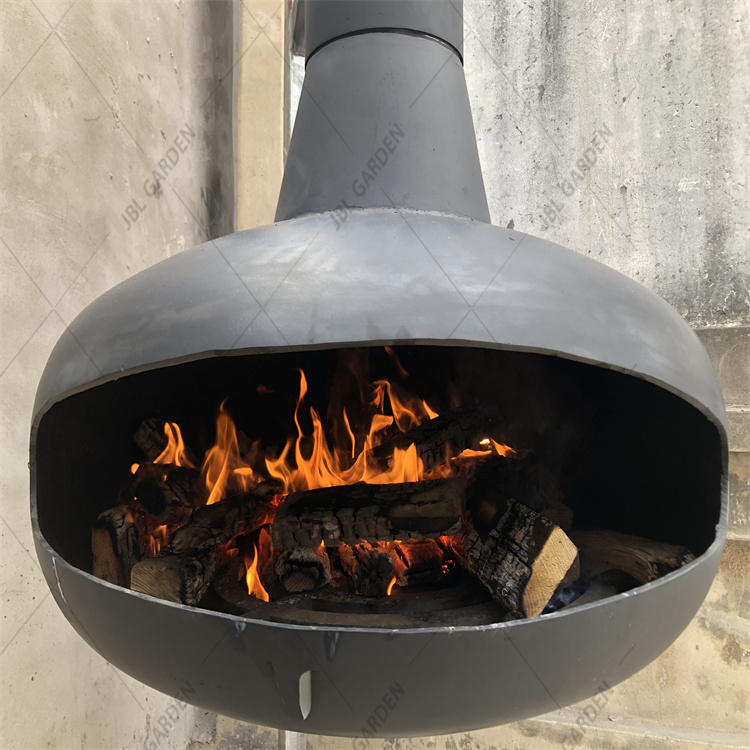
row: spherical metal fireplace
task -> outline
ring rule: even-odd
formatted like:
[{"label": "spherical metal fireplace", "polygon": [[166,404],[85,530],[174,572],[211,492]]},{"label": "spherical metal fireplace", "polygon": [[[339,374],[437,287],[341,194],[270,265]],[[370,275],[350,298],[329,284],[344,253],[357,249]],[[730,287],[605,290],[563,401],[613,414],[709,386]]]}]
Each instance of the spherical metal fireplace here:
[{"label": "spherical metal fireplace", "polygon": [[[701,604],[718,568],[727,525],[726,418],[717,378],[696,335],[671,307],[647,290],[601,264],[543,240],[489,224],[462,70],[460,18],[449,3],[308,2],[308,69],[275,224],[217,239],[159,264],[112,289],[87,308],[62,336],[50,358],[36,396],[31,446],[32,520],[38,555],[55,601],[80,635],[109,662],[149,685],[229,716],[290,730],[349,736],[416,736],[490,726],[559,708],[627,678],[659,655],[685,628]],[[687,547],[696,559],[657,580],[594,602],[526,619],[372,626],[366,620],[292,622],[259,607],[243,614],[169,602],[101,580],[92,574],[90,535],[92,521],[114,503],[123,467],[137,459],[130,437],[141,419],[153,415],[179,420],[186,431],[207,421],[224,398],[235,404],[244,430],[273,433],[287,416],[265,407],[257,388],[302,369],[326,390],[339,353],[356,348],[376,356],[392,347],[422,390],[446,400],[456,389],[465,403],[482,399],[503,410],[509,440],[562,463],[577,455],[576,471],[559,469],[571,506],[583,525],[598,525]],[[388,723],[369,721],[388,695]]]}]

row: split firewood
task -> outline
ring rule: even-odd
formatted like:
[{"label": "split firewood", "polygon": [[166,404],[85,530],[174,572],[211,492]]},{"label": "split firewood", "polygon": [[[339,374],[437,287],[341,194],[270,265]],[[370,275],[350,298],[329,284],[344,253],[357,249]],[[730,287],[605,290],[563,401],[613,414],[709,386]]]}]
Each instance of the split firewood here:
[{"label": "split firewood", "polygon": [[318,589],[331,582],[331,565],[323,546],[314,548],[307,548],[301,547],[293,549],[275,550],[272,557],[274,574],[284,589],[286,593],[296,593]]},{"label": "split firewood", "polygon": [[443,576],[443,566],[444,554],[439,544],[434,540],[423,540],[406,543],[394,543],[389,546],[394,565],[393,569],[398,585],[402,586],[437,583]]},{"label": "split firewood", "polygon": [[204,596],[216,574],[230,560],[230,554],[225,545],[213,548],[176,554],[167,553],[148,558],[136,564],[131,571],[131,589],[135,591],[169,601],[195,606]]},{"label": "split firewood", "polygon": [[366,541],[353,546],[342,544],[338,549],[339,557],[343,568],[351,577],[356,591],[359,595],[374,597],[386,595],[390,584],[394,576],[394,561],[389,551],[377,543],[373,545]]},{"label": "split firewood", "polygon": [[172,534],[169,542],[170,550],[174,553],[181,553],[206,549],[225,544],[236,537],[256,530],[271,520],[276,513],[277,505],[274,500],[274,496],[280,488],[270,482],[263,482],[252,492],[228,497],[218,502],[198,508],[188,520]]},{"label": "split firewood", "polygon": [[465,520],[464,530],[452,541],[451,546],[460,564],[479,579],[495,599],[501,603],[516,617],[533,617],[540,614],[560,584],[576,577],[579,570],[577,549],[563,530],[520,502],[499,498],[498,502],[503,511],[494,527],[485,535],[480,535],[470,519]]},{"label": "split firewood", "polygon": [[[153,463],[163,453],[169,442],[164,430],[165,421],[152,417],[142,421],[137,430],[133,436],[134,441],[141,450],[147,462]],[[185,446],[185,454],[189,462],[194,465],[199,465],[189,447]]]},{"label": "split firewood", "polygon": [[183,523],[197,507],[204,505],[208,496],[208,491],[200,480],[200,471],[197,469],[169,464],[144,464],[138,468],[132,480],[132,497],[150,515],[162,524],[170,526]]},{"label": "split firewood", "polygon": [[439,416],[420,424],[416,427],[389,440],[373,449],[372,456],[377,463],[386,467],[390,465],[395,449],[407,450],[414,443],[418,456],[422,460],[425,471],[429,471],[466,449],[481,449],[480,441],[495,434],[502,421],[500,411],[495,405],[485,404],[474,407],[458,407],[450,410]]},{"label": "split firewood", "polygon": [[272,527],[273,545],[279,549],[298,547],[317,547],[323,542],[328,546],[337,546],[342,543],[354,545],[364,541],[392,541],[398,539],[420,539],[457,534],[461,527],[465,501],[465,481],[461,477],[418,482],[375,485],[361,483],[296,492],[289,495],[279,510]]},{"label": "split firewood", "polygon": [[130,587],[131,571],[134,565],[150,552],[149,542],[157,526],[133,505],[119,505],[102,512],[92,525],[93,574],[100,579],[125,587]]},{"label": "split firewood", "polygon": [[687,547],[654,541],[646,538],[604,530],[577,530],[570,533],[570,537],[579,549],[581,566],[583,572],[593,576],[608,570],[619,570],[627,573],[642,584],[652,581],[683,566],[696,558]]}]

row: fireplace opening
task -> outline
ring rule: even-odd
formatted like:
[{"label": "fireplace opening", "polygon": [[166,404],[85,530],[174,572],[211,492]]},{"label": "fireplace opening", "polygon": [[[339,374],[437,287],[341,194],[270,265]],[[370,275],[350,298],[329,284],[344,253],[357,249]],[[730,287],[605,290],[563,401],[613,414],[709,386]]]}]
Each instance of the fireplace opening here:
[{"label": "fireplace opening", "polygon": [[[720,515],[721,455],[716,428],[695,407],[659,386],[606,368],[537,353],[469,347],[398,345],[212,357],[133,374],[70,396],[51,407],[40,422],[37,443],[37,496],[39,529],[56,553],[76,568],[128,587],[131,582],[99,572],[92,551],[92,528],[102,513],[141,500],[156,516],[148,531],[153,537],[134,576],[148,577],[133,589],[210,610],[263,620],[342,627],[411,627],[481,625],[556,611],[626,591],[681,566],[710,548]],[[546,600],[526,609],[494,589],[508,584],[482,580],[481,561],[472,565],[458,541],[465,516],[485,544],[510,500],[566,531],[582,557],[539,590]],[[165,582],[164,556],[191,548],[174,533],[201,507],[232,507],[249,472],[251,490],[268,501],[266,518],[255,509],[254,523],[218,540],[228,546],[207,574],[208,579],[188,595],[183,581]],[[398,528],[365,531],[366,538],[337,539],[342,524],[331,531],[331,523],[352,510],[347,506],[353,483],[364,482],[370,505],[393,501],[394,488],[417,481],[435,491],[468,478],[472,489],[456,518],[445,519],[445,493],[439,497],[439,518],[429,517],[404,540]],[[190,476],[201,483],[192,504],[179,518],[159,516],[149,504],[163,499],[147,472],[173,466],[174,456],[155,458],[167,442],[163,428],[177,431],[187,450]],[[674,557],[643,578],[627,564],[591,562],[602,549],[633,538],[658,545]],[[309,497],[295,514],[285,502],[307,491],[314,505],[321,496],[328,518],[303,529],[300,549],[275,549],[284,533],[312,514]],[[209,466],[218,431],[231,430],[236,459],[224,460],[224,472],[239,472],[215,492],[222,461]],[[402,454],[402,465],[421,453],[421,473],[404,465],[393,471],[393,445],[404,447],[404,437],[415,455]],[[337,447],[340,479],[325,478]],[[442,420],[454,438],[429,432]],[[470,426],[456,439],[455,418]],[[321,490],[332,483],[350,488],[339,493]],[[386,522],[377,507],[369,525]],[[354,455],[364,468],[365,453],[370,466],[357,473]],[[402,505],[414,505],[418,495],[409,494]],[[403,512],[397,497],[392,515]],[[156,441],[145,453],[144,440]]]}]

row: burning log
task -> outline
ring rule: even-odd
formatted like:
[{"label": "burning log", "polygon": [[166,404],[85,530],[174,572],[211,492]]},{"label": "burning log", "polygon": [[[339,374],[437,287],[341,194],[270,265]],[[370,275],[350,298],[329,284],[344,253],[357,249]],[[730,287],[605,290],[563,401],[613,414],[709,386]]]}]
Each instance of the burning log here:
[{"label": "burning log", "polygon": [[361,595],[372,597],[385,596],[394,575],[394,560],[388,550],[376,544],[372,545],[366,541],[359,544],[352,546],[342,544],[338,549],[340,561],[345,572],[351,576],[356,592]]},{"label": "burning log", "polygon": [[392,541],[398,539],[421,539],[456,534],[461,529],[465,500],[465,482],[461,477],[418,482],[381,485],[361,484],[330,487],[293,493],[288,496],[277,514],[272,527],[273,545],[279,549],[298,547],[317,547],[323,542],[328,546],[337,546],[342,543],[353,545],[366,541]]},{"label": "burning log", "polygon": [[133,436],[134,441],[140,449],[148,462],[154,462],[165,449],[168,443],[168,439],[164,432],[164,421],[153,417],[142,421],[137,430]]},{"label": "burning log", "polygon": [[169,549],[155,557],[142,561],[133,567],[131,575],[131,589],[160,598],[185,604],[196,604],[206,592],[216,574],[228,559],[227,546],[234,537],[256,530],[266,523],[275,510],[273,499],[274,488],[269,482],[262,494],[247,493],[227,498],[211,505],[199,508],[184,525],[175,531],[169,541]]},{"label": "burning log", "polygon": [[183,523],[197,507],[203,506],[209,494],[200,481],[200,473],[198,469],[170,464],[146,464],[139,467],[133,478],[132,496],[143,508],[146,512],[162,524],[173,525]]},{"label": "burning log", "polygon": [[533,617],[539,615],[562,581],[571,580],[578,575],[578,551],[564,531],[533,510],[514,500],[498,503],[503,506],[502,514],[494,527],[484,536],[480,535],[471,521],[467,520],[463,530],[452,542],[451,546],[460,564],[479,579],[497,601],[501,602],[515,617]]},{"label": "burning log", "polygon": [[492,435],[501,419],[499,409],[493,405],[485,404],[476,407],[468,408],[458,407],[450,410],[439,416],[420,424],[411,430],[401,434],[374,448],[372,452],[373,459],[380,464],[387,467],[392,459],[395,449],[407,450],[413,443],[426,472],[444,463],[447,459],[467,449],[481,449],[479,441]]},{"label": "burning log", "polygon": [[[168,446],[169,439],[165,432],[165,421],[152,417],[142,421],[137,430],[133,436],[134,441],[141,450],[146,460],[151,463],[155,462]],[[194,465],[198,463],[190,449],[185,447],[185,456],[190,463]]]},{"label": "burning log", "polygon": [[652,581],[683,566],[695,558],[692,552],[685,547],[654,541],[646,538],[604,530],[579,530],[570,533],[570,537],[579,548],[581,571],[593,576],[608,570],[619,570],[628,574],[642,584]]},{"label": "burning log", "polygon": [[330,562],[324,547],[319,546],[315,548],[303,547],[293,549],[277,550],[273,552],[273,573],[282,586],[286,593],[296,593],[318,589],[331,582],[331,569]]},{"label": "burning log", "polygon": [[393,570],[398,584],[402,586],[437,583],[443,577],[443,563],[444,557],[443,550],[435,540],[424,540],[401,544],[391,544],[390,554],[393,561]]},{"label": "burning log", "polygon": [[141,561],[132,568],[130,585],[132,590],[169,601],[195,606],[205,594],[216,574],[230,558],[226,545],[214,548],[175,554],[161,554]]},{"label": "burning log", "polygon": [[100,579],[125,587],[130,587],[131,570],[149,551],[149,542],[156,528],[154,523],[150,521],[135,506],[119,505],[102,512],[92,525],[93,574]]},{"label": "burning log", "polygon": [[269,482],[262,482],[253,492],[229,497],[216,503],[198,508],[188,520],[174,532],[170,540],[170,550],[175,553],[181,553],[206,549],[225,544],[237,536],[254,531],[270,521],[277,508],[272,499],[279,488]]}]

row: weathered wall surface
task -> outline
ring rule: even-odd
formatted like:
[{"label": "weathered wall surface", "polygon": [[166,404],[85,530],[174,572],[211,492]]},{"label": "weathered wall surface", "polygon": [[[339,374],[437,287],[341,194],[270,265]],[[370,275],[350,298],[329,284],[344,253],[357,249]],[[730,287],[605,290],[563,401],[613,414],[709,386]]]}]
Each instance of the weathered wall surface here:
[{"label": "weathered wall surface", "polygon": [[[161,747],[185,747],[191,736],[201,736],[194,722],[200,711],[182,706],[121,674],[90,650],[64,620],[50,596],[38,566],[30,532],[28,456],[30,418],[36,386],[52,346],[80,310],[102,292],[140,270],[210,237],[233,231],[234,216],[232,105],[233,3],[227,0],[170,2],[7,0],[0,9],[0,130],[2,134],[0,228],[2,330],[0,356],[2,478],[0,584],[2,615],[0,622],[0,748],[104,748],[149,747],[166,725],[174,727]],[[175,711],[184,720],[174,724]]]},{"label": "weathered wall surface", "polygon": [[750,40],[747,2],[708,3],[701,0],[650,3],[576,2],[552,0],[534,3],[478,1],[466,2],[466,65],[477,134],[493,222],[536,234],[595,258],[643,283],[669,301],[694,327],[750,323],[750,233],[748,215]]}]

